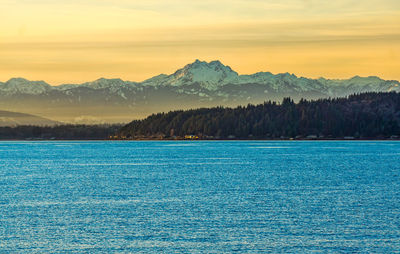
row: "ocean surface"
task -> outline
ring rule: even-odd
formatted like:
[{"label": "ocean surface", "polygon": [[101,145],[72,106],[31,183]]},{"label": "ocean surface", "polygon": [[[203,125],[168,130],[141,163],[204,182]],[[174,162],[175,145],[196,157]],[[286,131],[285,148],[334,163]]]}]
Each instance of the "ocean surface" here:
[{"label": "ocean surface", "polygon": [[400,251],[400,142],[366,141],[270,141],[172,142],[168,141],[118,142],[0,142],[0,253],[7,253],[72,253],[76,252],[103,253],[219,253],[223,252],[254,253],[306,253],[310,252],[333,253],[395,253]]}]

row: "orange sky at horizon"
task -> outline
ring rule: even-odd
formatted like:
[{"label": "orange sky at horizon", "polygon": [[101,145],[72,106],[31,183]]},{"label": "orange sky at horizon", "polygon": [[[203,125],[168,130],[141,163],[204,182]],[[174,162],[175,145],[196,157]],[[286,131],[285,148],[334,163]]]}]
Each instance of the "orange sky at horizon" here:
[{"label": "orange sky at horizon", "polygon": [[135,81],[141,81],[161,73],[169,74],[197,59],[208,61],[219,60],[241,74],[249,74],[261,71],[276,73],[287,72],[310,78],[348,78],[358,75],[400,80],[400,0],[366,0],[362,2],[350,0],[339,0],[332,3],[321,3],[315,0],[247,0],[217,1],[149,0],[145,2],[122,0],[51,1],[47,0],[0,0],[2,7],[0,11],[0,81],[4,82],[13,77],[22,77],[32,80],[43,80],[53,85],[65,83],[79,83],[104,77]]}]

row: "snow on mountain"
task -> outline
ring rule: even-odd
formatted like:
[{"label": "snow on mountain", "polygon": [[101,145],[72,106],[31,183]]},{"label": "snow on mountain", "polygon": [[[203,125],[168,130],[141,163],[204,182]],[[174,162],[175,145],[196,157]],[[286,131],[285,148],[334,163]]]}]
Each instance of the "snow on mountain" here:
[{"label": "snow on mountain", "polygon": [[268,83],[273,81],[275,76],[272,73],[268,72],[259,72],[254,74],[248,75],[240,75],[240,78],[238,79],[238,83],[242,84],[257,83]]},{"label": "snow on mountain", "polygon": [[399,81],[386,81],[374,76],[368,77],[362,77],[356,76],[347,80],[310,79],[296,76],[294,74],[284,73],[275,75],[269,72],[260,72],[248,75],[239,75],[228,66],[224,65],[219,61],[214,61],[208,62],[197,60],[196,61],[183,67],[174,73],[169,75],[163,74],[153,77],[142,82],[136,82],[124,81],[120,79],[109,79],[101,78],[97,80],[80,84],[66,84],[58,86],[51,86],[42,81],[31,81],[20,78],[15,78],[11,79],[5,83],[0,83],[0,92],[3,94],[28,94],[35,95],[45,93],[51,91],[70,91],[81,87],[97,90],[106,90],[111,93],[119,94],[122,97],[128,97],[124,94],[128,92],[142,91],[147,87],[169,87],[181,93],[191,94],[200,93],[204,96],[204,93],[212,93],[223,88],[227,85],[239,85],[244,89],[249,85],[259,85],[264,86],[267,90],[282,93],[302,92],[317,91],[326,94],[326,96],[338,96],[357,92],[374,91],[399,91]]},{"label": "snow on mountain", "polygon": [[3,82],[1,86],[0,84],[0,92],[7,94],[16,94],[18,93],[35,95],[44,93],[52,89],[52,87],[48,84],[43,81],[31,81],[21,78],[13,78],[4,83]]},{"label": "snow on mountain", "polygon": [[83,86],[88,87],[93,89],[97,89],[114,88],[124,86],[126,85],[124,81],[120,79],[109,79],[101,78],[99,79],[91,82],[87,82],[80,85]]},{"label": "snow on mountain", "polygon": [[219,86],[230,83],[236,83],[239,75],[228,66],[223,65],[220,61],[213,61],[209,63],[196,60],[194,63],[187,65],[182,69],[179,70],[172,75],[172,79],[170,83],[173,86],[180,86],[190,82],[191,83],[199,83],[201,87],[205,88],[209,90],[216,90]]},{"label": "snow on mountain", "polygon": [[174,73],[170,75],[163,74],[155,77],[151,79],[145,81],[142,83],[146,85],[157,86],[166,86],[179,87],[196,84],[200,85],[201,88],[213,91],[217,90],[221,86],[230,83],[237,83],[238,74],[234,71],[228,66],[223,65],[220,61],[213,61],[209,63],[202,61],[196,60],[195,62],[187,65],[183,68],[178,70]]},{"label": "snow on mountain", "polygon": [[317,80],[322,84],[328,94],[332,96],[340,96],[347,95],[351,90],[351,93],[374,92],[386,92],[395,91],[400,92],[399,82],[392,80],[383,80],[378,77],[374,76],[364,77],[356,76],[346,80],[340,80],[336,79],[330,80],[321,78]]},{"label": "snow on mountain", "polygon": [[164,74],[160,74],[160,75],[155,76],[142,82],[143,85],[148,86],[152,86],[161,84],[167,79],[169,75]]},{"label": "snow on mountain", "polygon": [[80,87],[85,87],[97,90],[98,89],[110,89],[115,91],[116,90],[121,87],[125,87],[129,85],[136,84],[135,82],[124,81],[121,79],[111,79],[101,78],[94,81],[82,83],[83,84],[65,84],[58,86],[52,88],[60,90],[66,90],[75,88]]}]

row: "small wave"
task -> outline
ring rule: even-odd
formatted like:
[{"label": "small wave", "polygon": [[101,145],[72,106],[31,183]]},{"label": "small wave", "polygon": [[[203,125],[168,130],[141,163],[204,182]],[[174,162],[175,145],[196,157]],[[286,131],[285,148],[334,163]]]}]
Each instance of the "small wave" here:
[{"label": "small wave", "polygon": [[197,146],[197,144],[168,144],[166,145],[162,145],[165,147],[180,147],[193,146]]},{"label": "small wave", "polygon": [[248,148],[259,149],[285,149],[294,148],[292,147],[284,147],[280,146],[282,147],[276,146],[253,146],[255,147],[250,147]]}]

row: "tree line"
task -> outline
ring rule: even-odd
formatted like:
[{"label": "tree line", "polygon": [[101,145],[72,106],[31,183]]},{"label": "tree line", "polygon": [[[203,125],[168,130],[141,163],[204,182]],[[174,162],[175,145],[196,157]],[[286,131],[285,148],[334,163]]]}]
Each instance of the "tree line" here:
[{"label": "tree line", "polygon": [[115,135],[122,126],[117,124],[111,125],[104,124],[102,125],[69,125],[47,126],[26,126],[4,127],[0,127],[0,139],[7,140],[15,140],[38,139],[44,139],[49,140],[53,139],[60,140],[94,140],[109,139],[110,137]]},{"label": "tree line", "polygon": [[315,100],[308,100],[302,99],[296,103],[290,98],[284,98],[281,103],[270,101],[257,105],[239,106],[235,108],[216,107],[212,108],[204,108],[189,110],[180,110],[163,113],[154,114],[142,120],[135,120],[120,129],[118,133],[119,137],[130,139],[151,138],[159,137],[164,138],[183,137],[187,135],[196,135],[201,138],[218,139],[234,138],[241,139],[257,138],[261,139],[276,138],[305,138],[309,137],[328,138],[382,138],[400,135],[400,94],[394,92],[382,93],[369,92],[367,93],[356,94],[343,98],[331,98]]}]

